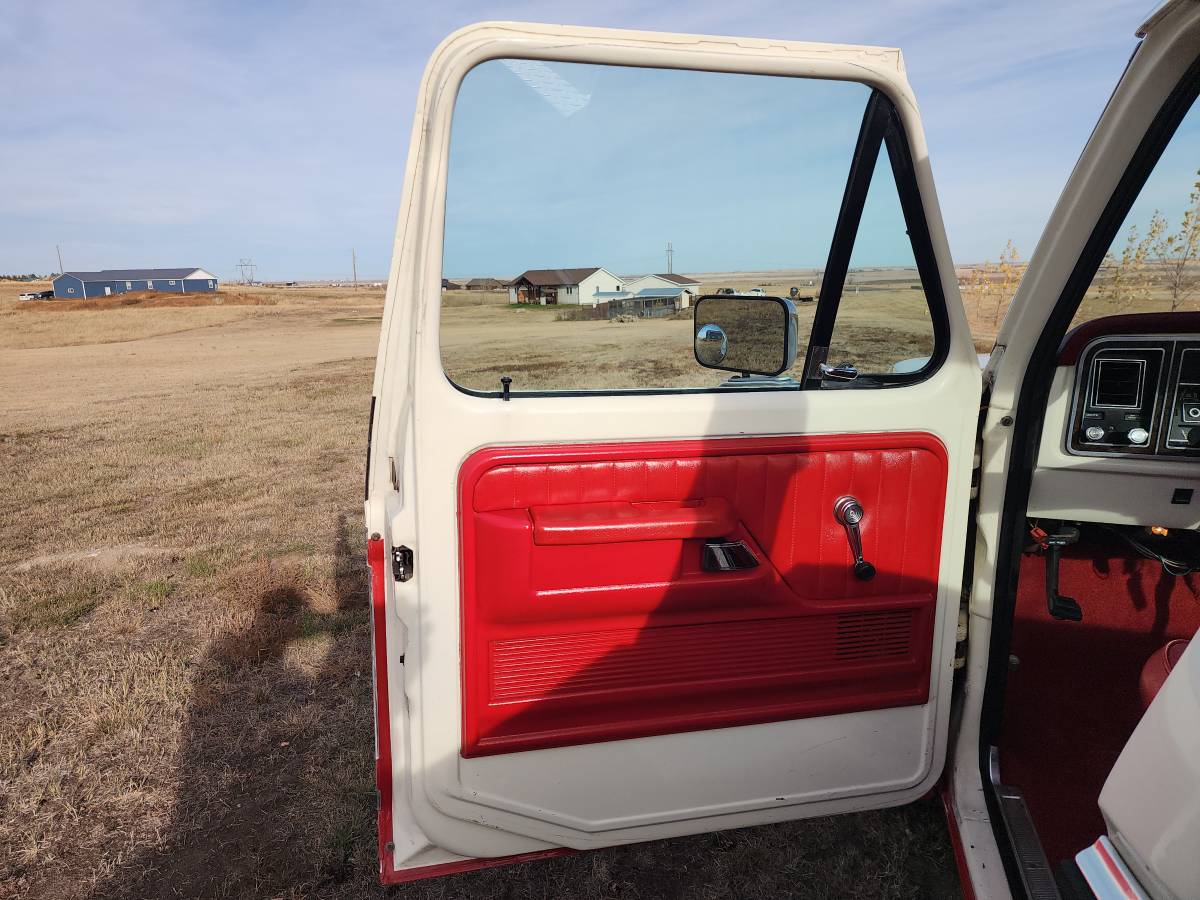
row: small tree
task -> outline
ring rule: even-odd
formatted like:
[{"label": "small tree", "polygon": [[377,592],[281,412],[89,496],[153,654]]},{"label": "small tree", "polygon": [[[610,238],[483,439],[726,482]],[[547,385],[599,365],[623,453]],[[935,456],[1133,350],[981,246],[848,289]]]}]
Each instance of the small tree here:
[{"label": "small tree", "polygon": [[998,265],[999,281],[992,318],[993,325],[998,325],[1002,312],[1006,310],[1011,301],[1020,280],[1023,267],[1021,263],[1020,256],[1012,240],[1008,239],[1005,249],[1001,253]]},{"label": "small tree", "polygon": [[983,320],[983,309],[990,308],[992,325],[997,325],[1012,299],[1024,268],[1019,253],[1012,240],[1008,240],[996,263],[986,261],[972,270],[970,283],[966,286],[976,298],[975,307],[979,320]]},{"label": "small tree", "polygon": [[1178,229],[1173,233],[1160,235],[1154,246],[1154,254],[1162,265],[1165,282],[1172,312],[1176,311],[1197,289],[1197,279],[1189,267],[1196,263],[1200,246],[1200,170],[1189,197],[1189,205],[1183,216]]},{"label": "small tree", "polygon": [[1142,237],[1136,225],[1130,226],[1124,247],[1118,260],[1110,251],[1106,256],[1102,267],[1109,271],[1109,277],[1100,283],[1098,292],[1101,299],[1121,309],[1126,309],[1140,302],[1150,300],[1154,281],[1150,260],[1162,242],[1167,226],[1167,220],[1156,210],[1152,215],[1146,234]]}]

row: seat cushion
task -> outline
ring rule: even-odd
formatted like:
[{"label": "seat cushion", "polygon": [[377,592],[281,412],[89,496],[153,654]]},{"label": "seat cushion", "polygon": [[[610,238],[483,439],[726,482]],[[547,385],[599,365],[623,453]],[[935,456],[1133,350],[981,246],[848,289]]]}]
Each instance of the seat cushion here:
[{"label": "seat cushion", "polygon": [[1147,661],[1142,670],[1139,682],[1139,689],[1144,708],[1148,708],[1173,668],[1183,654],[1189,643],[1188,639],[1176,639],[1170,641],[1156,651]]}]

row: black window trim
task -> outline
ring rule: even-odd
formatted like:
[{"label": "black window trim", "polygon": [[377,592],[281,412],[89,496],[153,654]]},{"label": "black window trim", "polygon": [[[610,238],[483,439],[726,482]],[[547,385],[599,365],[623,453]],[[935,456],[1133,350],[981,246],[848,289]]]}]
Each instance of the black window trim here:
[{"label": "black window trim", "polygon": [[[912,160],[910,146],[896,107],[884,93],[875,88],[867,103],[826,265],[803,368],[803,380],[806,388],[865,389],[913,384],[929,378],[942,366],[949,352],[950,333],[945,296]],[[823,382],[818,369],[819,364],[825,362],[836,328],[837,315],[869,190],[875,174],[880,148],[886,144],[892,172],[915,262],[933,327],[933,351],[927,363],[918,371],[911,373],[867,373],[849,382]]]},{"label": "black window trim", "polygon": [[[939,370],[949,354],[950,328],[945,296],[908,140],[898,110],[890,97],[876,86],[871,88],[830,247],[804,365],[795,384],[773,384],[758,386],[669,387],[596,390],[481,390],[460,385],[451,378],[442,363],[442,377],[459,392],[480,398],[510,400],[533,398],[664,395],[796,391],[823,389],[856,390],[902,387],[925,381]],[[910,243],[933,328],[933,351],[929,360],[920,370],[910,373],[863,373],[851,382],[823,382],[809,377],[814,338],[834,331],[837,310],[881,143],[886,145]],[[838,264],[841,274],[831,286],[828,276],[830,261]],[[822,315],[827,304],[831,311]]]},{"label": "black window trim", "polygon": [[1095,225],[1059,295],[1031,355],[1021,383],[1014,412],[1011,461],[1008,474],[997,549],[996,586],[993,597],[988,663],[979,730],[979,763],[987,806],[1011,886],[1019,891],[1021,882],[1015,866],[1013,850],[1001,825],[1002,818],[989,773],[989,750],[998,745],[1002,731],[1005,694],[1027,507],[1053,369],[1062,340],[1095,275],[1131,209],[1181,123],[1200,94],[1200,58],[1196,58],[1164,101],[1139,143]]}]

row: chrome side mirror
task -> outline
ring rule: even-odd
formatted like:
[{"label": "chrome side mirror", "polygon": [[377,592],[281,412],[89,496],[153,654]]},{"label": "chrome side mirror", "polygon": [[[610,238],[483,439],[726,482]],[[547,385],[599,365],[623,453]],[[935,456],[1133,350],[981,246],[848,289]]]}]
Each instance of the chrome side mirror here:
[{"label": "chrome side mirror", "polygon": [[697,299],[694,309],[694,354],[697,362],[704,367],[750,375],[777,376],[793,366],[797,353],[797,324],[795,307],[789,299],[767,296],[709,295]]}]

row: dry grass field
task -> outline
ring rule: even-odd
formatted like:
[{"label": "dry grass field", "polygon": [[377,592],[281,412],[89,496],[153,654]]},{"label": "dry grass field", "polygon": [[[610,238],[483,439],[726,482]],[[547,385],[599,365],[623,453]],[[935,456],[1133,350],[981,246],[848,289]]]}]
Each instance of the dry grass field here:
[{"label": "dry grass field", "polygon": [[[456,383],[475,390],[498,390],[501,375],[512,376],[512,390],[570,390],[654,387],[712,387],[729,375],[699,367],[692,356],[693,320],[689,314],[635,321],[560,321],[560,308],[552,306],[509,307],[505,295],[491,295],[484,305],[465,305],[474,299],[466,292],[456,293],[442,309],[443,342],[447,372]],[[932,348],[932,329],[923,295],[912,270],[884,270],[855,274],[855,284],[842,300],[830,352],[830,362],[854,362],[862,372],[886,372],[899,360],[928,355]],[[810,271],[789,273],[701,274],[702,294],[727,286],[741,291],[761,286],[767,294],[787,297],[790,286],[797,286],[801,294],[812,294]],[[801,303],[797,305],[801,343],[806,345],[817,303]],[[797,378],[804,359],[801,351],[795,367],[787,373]]]},{"label": "dry grass field", "polygon": [[[369,641],[361,509],[361,484],[368,400],[382,301],[381,290],[226,288],[211,302],[187,298],[120,298],[69,304],[16,302],[21,286],[0,282],[0,877],[0,898],[281,897],[384,897],[376,884]],[[394,890],[395,897],[947,897],[957,891],[941,810],[927,802],[902,809],[655,843],[455,877]],[[606,385],[696,377],[686,319],[618,324],[561,322],[545,310],[512,311],[501,297],[454,296],[444,316],[450,369],[467,384],[513,373],[521,386],[587,380],[575,367],[581,346],[597,350]],[[891,284],[847,298],[847,318],[855,328],[872,329],[870,305],[910,289]],[[920,317],[894,315],[888,326],[888,352],[920,353]],[[874,352],[849,333],[846,346],[861,364]]]}]

